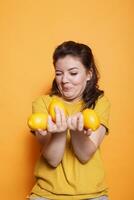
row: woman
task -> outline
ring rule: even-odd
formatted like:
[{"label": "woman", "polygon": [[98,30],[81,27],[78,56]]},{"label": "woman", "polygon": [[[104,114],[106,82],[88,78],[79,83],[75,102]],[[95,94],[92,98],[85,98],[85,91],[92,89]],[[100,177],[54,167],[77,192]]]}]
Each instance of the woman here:
[{"label": "woman", "polygon": [[[104,171],[100,153],[100,145],[108,131],[108,123],[110,104],[103,91],[99,89],[98,84],[99,75],[96,67],[91,49],[87,45],[74,42],[75,41],[67,41],[58,46],[55,50],[53,56],[53,61],[55,72],[55,78],[53,82],[51,93],[37,98],[33,103],[32,107],[33,109],[33,113],[38,112],[48,113],[48,108],[51,101],[54,98],[63,102],[66,108],[68,114],[66,118],[64,111],[55,106],[56,118],[56,123],[53,122],[50,115],[48,119],[48,127],[47,131],[43,130],[39,130],[34,133],[42,146],[41,156],[36,165],[35,171],[36,183],[31,192],[30,200],[43,200],[47,199],[62,200],[73,200],[85,199],[104,200],[108,200],[108,194],[107,187],[105,184],[105,173]],[[101,123],[99,127],[96,131],[88,130],[84,130],[83,118],[81,111],[86,108],[91,108],[95,110],[99,117]]]}]

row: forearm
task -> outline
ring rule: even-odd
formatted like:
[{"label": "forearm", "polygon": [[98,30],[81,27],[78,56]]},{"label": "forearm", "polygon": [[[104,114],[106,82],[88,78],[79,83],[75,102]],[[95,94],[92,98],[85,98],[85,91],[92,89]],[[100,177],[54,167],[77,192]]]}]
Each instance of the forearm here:
[{"label": "forearm", "polygon": [[48,146],[44,146],[42,150],[42,154],[49,164],[54,167],[58,167],[57,166],[61,161],[63,157],[64,152],[66,143],[66,134],[65,132],[63,133],[53,133],[51,137],[51,139],[47,145]]},{"label": "forearm", "polygon": [[71,131],[71,140],[74,152],[76,156],[80,161],[80,162],[85,163],[90,159],[95,152],[96,151],[96,147],[94,143],[90,140],[89,136],[83,134],[83,132],[81,132]]},{"label": "forearm", "polygon": [[38,132],[40,131],[35,131],[35,135],[38,141],[41,145],[46,146],[49,142],[51,138],[51,134],[50,133],[46,133],[46,135],[42,135],[41,133],[45,131],[42,131]]}]

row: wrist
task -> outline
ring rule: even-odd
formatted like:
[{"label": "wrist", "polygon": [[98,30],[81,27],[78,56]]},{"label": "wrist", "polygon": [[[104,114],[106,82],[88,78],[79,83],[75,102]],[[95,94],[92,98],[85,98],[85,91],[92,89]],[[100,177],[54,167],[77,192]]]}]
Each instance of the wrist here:
[{"label": "wrist", "polygon": [[71,137],[74,138],[79,138],[81,140],[89,140],[89,136],[87,133],[86,135],[84,131],[86,130],[78,131],[79,130],[76,131],[72,130],[71,132],[70,130]]},{"label": "wrist", "polygon": [[56,132],[52,134],[52,137],[66,137],[67,133],[67,131],[62,131],[64,132]]},{"label": "wrist", "polygon": [[84,135],[84,130],[80,131],[76,130],[70,130],[70,134],[73,135],[77,135],[75,134],[80,135]]}]

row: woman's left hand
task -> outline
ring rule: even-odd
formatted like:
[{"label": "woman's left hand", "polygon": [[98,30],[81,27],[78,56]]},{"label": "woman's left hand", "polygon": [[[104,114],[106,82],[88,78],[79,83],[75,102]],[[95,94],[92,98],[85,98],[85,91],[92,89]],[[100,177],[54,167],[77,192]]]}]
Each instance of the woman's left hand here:
[{"label": "woman's left hand", "polygon": [[77,113],[73,115],[68,117],[67,122],[68,127],[70,130],[71,131],[76,132],[80,132],[88,136],[90,136],[92,132],[92,130],[90,129],[84,129],[84,123],[83,116],[81,112],[80,112],[78,113]]}]

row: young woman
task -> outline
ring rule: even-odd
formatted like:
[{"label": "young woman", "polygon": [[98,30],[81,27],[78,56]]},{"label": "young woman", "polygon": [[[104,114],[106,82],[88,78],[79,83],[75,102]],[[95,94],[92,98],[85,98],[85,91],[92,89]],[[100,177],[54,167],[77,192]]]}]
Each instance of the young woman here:
[{"label": "young woman", "polygon": [[[35,170],[36,183],[31,192],[30,196],[30,200],[43,200],[47,199],[60,200],[78,200],[83,199],[104,200],[108,200],[108,194],[107,187],[105,183],[105,174],[100,153],[100,146],[106,134],[108,134],[108,122],[110,107],[109,101],[102,90],[99,89],[98,84],[99,75],[96,67],[91,49],[86,45],[72,41],[68,41],[59,45],[55,50],[53,56],[53,63],[55,71],[55,77],[50,94],[44,95],[39,97],[34,101],[32,106],[34,114],[36,112],[48,113],[48,108],[52,99],[56,99],[62,101],[67,111],[67,118],[62,109],[55,107],[56,117],[56,123],[53,122],[50,115],[48,119],[48,127],[47,131],[43,130],[39,130],[35,132],[36,137],[42,145],[42,149],[40,157],[36,165]],[[86,130],[84,129],[83,116],[81,111],[86,108],[91,108],[95,110],[99,117],[101,122],[99,128],[93,132],[91,129]]]}]

